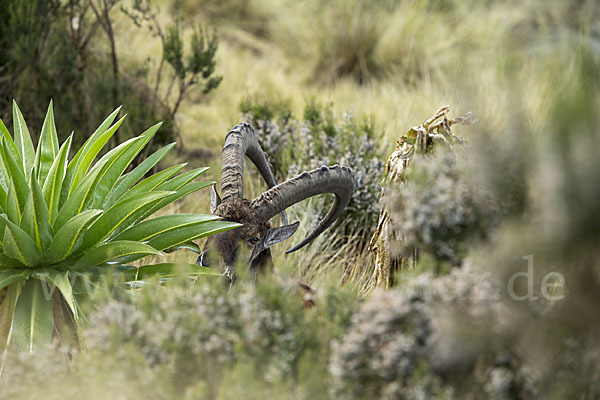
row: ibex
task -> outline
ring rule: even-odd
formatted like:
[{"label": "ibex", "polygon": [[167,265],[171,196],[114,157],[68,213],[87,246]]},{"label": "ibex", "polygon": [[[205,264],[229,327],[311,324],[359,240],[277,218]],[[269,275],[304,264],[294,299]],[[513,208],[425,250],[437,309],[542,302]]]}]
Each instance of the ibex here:
[{"label": "ibex", "polygon": [[[221,216],[224,220],[242,223],[242,227],[212,236],[207,240],[202,254],[198,259],[197,263],[207,267],[207,252],[209,248],[214,248],[220,257],[225,276],[232,281],[235,277],[234,269],[238,256],[240,244],[245,242],[253,249],[248,263],[251,270],[256,271],[271,260],[270,247],[290,237],[299,226],[299,222],[288,224],[285,210],[294,204],[313,196],[326,193],[335,194],[335,200],[330,210],[309,235],[297,245],[285,253],[290,253],[304,247],[323,232],[341,215],[351,198],[354,188],[354,179],[351,169],[336,165],[328,167],[324,166],[301,174],[280,184],[277,183],[266,154],[263,151],[250,124],[243,123],[237,125],[227,134],[222,152],[221,197],[212,187],[210,205],[212,213]],[[252,201],[243,198],[243,167],[245,155],[252,161],[270,188]],[[282,227],[271,227],[269,220],[279,214],[281,215]]]}]

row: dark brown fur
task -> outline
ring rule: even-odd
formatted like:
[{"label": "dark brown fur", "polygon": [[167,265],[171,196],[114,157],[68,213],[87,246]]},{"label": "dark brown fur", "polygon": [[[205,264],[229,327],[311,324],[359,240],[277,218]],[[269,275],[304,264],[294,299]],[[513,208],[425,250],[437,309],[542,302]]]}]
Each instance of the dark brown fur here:
[{"label": "dark brown fur", "polygon": [[[206,243],[205,248],[212,244],[221,257],[225,264],[226,274],[230,283],[236,278],[233,272],[233,268],[237,260],[240,242],[261,237],[270,227],[270,223],[257,224],[254,219],[249,200],[237,198],[230,201],[219,204],[215,210],[214,214],[221,216],[223,220],[244,224],[240,228],[214,235],[210,237]],[[266,249],[260,253],[258,257],[253,260],[249,268],[253,279],[256,280],[258,273],[266,266],[273,267],[270,249]],[[311,308],[315,305],[314,292],[312,288],[304,283],[298,282],[304,297],[304,304],[305,308]]]},{"label": "dark brown fur", "polygon": [[[210,237],[205,246],[213,245],[225,263],[226,272],[231,271],[235,265],[238,256],[240,243],[256,238],[260,238],[270,226],[268,222],[260,224],[256,222],[250,207],[250,201],[245,199],[233,199],[233,200],[219,204],[213,214],[221,216],[223,220],[244,224],[240,228],[224,232]],[[267,248],[251,265],[251,270],[256,270],[266,263],[270,260],[270,252]]]}]

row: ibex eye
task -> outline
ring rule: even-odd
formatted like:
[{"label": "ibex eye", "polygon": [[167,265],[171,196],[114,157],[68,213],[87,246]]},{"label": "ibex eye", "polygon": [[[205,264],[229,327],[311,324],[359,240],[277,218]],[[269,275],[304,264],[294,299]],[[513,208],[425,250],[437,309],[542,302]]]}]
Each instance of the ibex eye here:
[{"label": "ibex eye", "polygon": [[248,244],[253,245],[257,244],[259,241],[260,240],[259,237],[256,237],[252,238],[248,240],[247,239]]},{"label": "ibex eye", "polygon": [[204,267],[208,267],[207,253],[209,253],[205,250],[199,255],[197,259],[196,264]]}]

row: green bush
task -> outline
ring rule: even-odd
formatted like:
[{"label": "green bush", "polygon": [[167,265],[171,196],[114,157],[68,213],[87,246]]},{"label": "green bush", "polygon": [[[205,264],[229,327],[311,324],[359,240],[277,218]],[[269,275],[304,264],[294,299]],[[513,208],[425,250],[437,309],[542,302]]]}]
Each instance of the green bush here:
[{"label": "green bush", "polygon": [[[49,343],[56,333],[61,341],[68,341],[80,321],[77,298],[74,294],[74,285],[87,274],[115,270],[118,266],[135,261],[149,255],[161,255],[161,251],[172,251],[181,247],[197,247],[192,240],[239,226],[233,223],[220,222],[218,217],[198,214],[165,215],[146,219],[176,200],[215,183],[193,181],[208,168],[202,168],[179,174],[185,165],[175,166],[143,178],[175,145],[164,146],[126,174],[126,170],[159,129],[158,124],[109,151],[92,165],[97,155],[123,122],[124,117],[112,124],[119,110],[110,115],[69,161],[72,135],[59,147],[51,102],[36,150],[21,112],[15,102],[13,110],[14,140],[0,119],[0,235],[1,241],[0,264],[0,320],[2,349],[13,342],[17,348],[31,350],[35,347]],[[168,263],[131,269],[127,275],[140,279],[154,272],[164,273],[177,267]],[[202,273],[202,268],[194,266],[193,271]]]}]

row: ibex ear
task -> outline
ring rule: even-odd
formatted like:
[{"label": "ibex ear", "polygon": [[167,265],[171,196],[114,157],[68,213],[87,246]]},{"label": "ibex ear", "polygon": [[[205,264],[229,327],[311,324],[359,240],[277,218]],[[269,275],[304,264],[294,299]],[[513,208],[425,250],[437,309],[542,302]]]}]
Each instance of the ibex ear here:
[{"label": "ibex ear", "polygon": [[260,239],[258,243],[254,246],[250,260],[254,260],[261,252],[269,248],[273,245],[277,243],[281,242],[287,239],[295,233],[299,225],[299,222],[295,222],[295,223],[279,227],[273,228],[268,229],[265,233]]},{"label": "ibex ear", "polygon": [[275,244],[283,241],[287,239],[295,233],[299,225],[299,222],[295,222],[295,223],[274,228],[271,228],[266,231],[263,237],[264,239],[264,244],[265,248],[268,248]]},{"label": "ibex ear", "polygon": [[210,197],[210,212],[214,214],[215,211],[218,205],[221,204],[221,199],[218,194],[215,188],[215,184],[211,186]]}]

